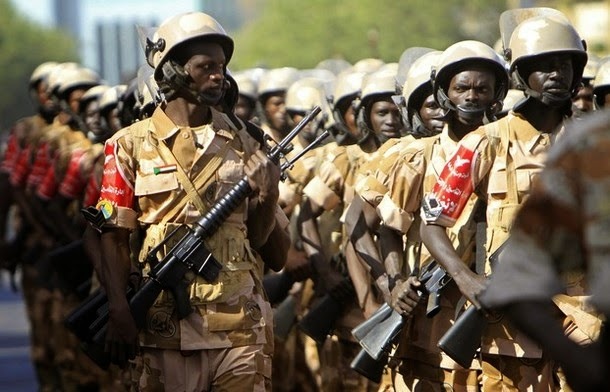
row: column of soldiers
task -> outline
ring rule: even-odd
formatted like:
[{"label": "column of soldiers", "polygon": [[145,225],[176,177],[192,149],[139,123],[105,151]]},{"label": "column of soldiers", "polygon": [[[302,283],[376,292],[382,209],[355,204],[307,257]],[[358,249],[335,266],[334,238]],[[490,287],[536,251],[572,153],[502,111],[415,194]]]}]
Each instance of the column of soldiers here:
[{"label": "column of soldiers", "polygon": [[[516,246],[504,246],[516,218],[521,232],[540,226],[532,235],[544,234],[546,222],[519,213],[528,204],[529,194],[545,166],[549,149],[590,116],[610,105],[610,60],[587,54],[584,42],[563,14],[545,9],[539,13],[512,9],[502,16],[502,54],[480,41],[457,42],[444,50],[408,48],[396,64],[368,58],[351,65],[341,60],[323,60],[314,69],[256,68],[232,73],[227,69],[234,50],[233,41],[213,17],[196,11],[166,19],[144,44],[147,62],[128,85],[106,86],[95,72],[75,63],[44,63],[33,71],[29,86],[38,113],[15,123],[7,141],[1,169],[2,264],[7,270],[21,269],[21,284],[31,326],[32,357],[41,391],[135,390],[148,391],[256,390],[301,391],[568,391],[607,381],[601,375],[591,382],[522,319],[509,324],[508,319],[522,314],[511,304],[541,295],[533,279],[538,269],[527,266],[528,255]],[[566,289],[555,289],[547,307],[550,322],[579,347],[592,347],[598,339],[605,318],[588,305],[589,293],[582,270],[560,275]],[[98,289],[105,291],[109,313],[102,348],[111,365],[102,369],[80,348],[78,338],[64,326],[64,319]],[[486,320],[475,355],[465,363],[437,345],[470,308]],[[353,331],[370,321],[381,326],[391,316],[400,321],[400,329],[381,344],[383,355],[376,359]],[[125,291],[159,285],[144,320],[136,317]],[[296,159],[285,172],[270,158],[293,128],[318,105],[321,109],[280,155],[279,164]],[[187,257],[176,256],[176,249],[186,246],[179,238],[195,238],[210,256],[197,270]],[[170,262],[186,266],[171,286],[162,281],[159,267]],[[569,270],[584,253],[565,251],[563,268]],[[580,239],[556,235],[550,253]],[[430,270],[443,276],[438,292],[424,277]],[[503,280],[496,277],[496,262],[508,263]],[[9,220],[17,234],[11,242],[4,240]],[[529,272],[529,286],[514,277]],[[247,191],[234,191],[245,177]],[[214,216],[209,230],[201,216]],[[332,135],[321,141],[316,138],[326,132]],[[214,212],[231,207],[220,217]]]}]

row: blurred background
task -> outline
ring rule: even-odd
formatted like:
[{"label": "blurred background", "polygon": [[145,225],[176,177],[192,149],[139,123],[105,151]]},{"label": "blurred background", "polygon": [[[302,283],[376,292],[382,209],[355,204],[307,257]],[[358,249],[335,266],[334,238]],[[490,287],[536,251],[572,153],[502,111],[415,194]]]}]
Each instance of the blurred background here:
[{"label": "blurred background", "polygon": [[181,12],[199,10],[213,15],[236,41],[236,51],[230,66],[232,71],[254,67],[293,66],[299,68],[311,68],[325,58],[342,58],[352,63],[365,57],[377,57],[387,62],[396,62],[404,50],[413,46],[423,46],[442,50],[454,42],[465,39],[476,39],[496,47],[499,36],[498,20],[502,11],[510,8],[540,6],[554,7],[565,13],[588,43],[589,51],[605,57],[610,51],[610,0],[596,1],[554,0],[543,1],[527,0],[357,0],[120,0],[0,0],[0,127],[0,131],[6,131],[16,119],[33,112],[27,90],[27,81],[33,69],[43,61],[77,61],[97,71],[111,85],[130,80],[144,60],[135,25],[155,26],[168,17]]}]

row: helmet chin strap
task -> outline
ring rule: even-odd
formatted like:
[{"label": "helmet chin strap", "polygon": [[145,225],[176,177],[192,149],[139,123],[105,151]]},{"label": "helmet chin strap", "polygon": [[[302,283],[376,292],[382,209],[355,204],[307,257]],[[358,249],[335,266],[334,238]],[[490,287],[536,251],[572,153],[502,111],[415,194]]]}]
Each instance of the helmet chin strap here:
[{"label": "helmet chin strap", "polygon": [[[180,92],[186,95],[198,103],[207,106],[217,106],[221,101],[223,96],[218,97],[205,94],[196,90],[192,86],[192,79],[184,69],[185,68],[170,60],[162,64],[163,80],[158,82],[159,88],[168,101],[170,100]],[[226,87],[222,91],[227,91],[229,83],[225,80]]]},{"label": "helmet chin strap", "polygon": [[571,101],[571,93],[567,91],[563,94],[559,95],[551,94],[545,92],[541,93],[530,88],[529,86],[521,76],[517,67],[515,67],[514,77],[516,80],[518,87],[522,88],[526,96],[531,97],[535,99],[540,101],[549,107],[558,108],[565,106],[567,102]]},{"label": "helmet chin strap", "polygon": [[411,124],[412,122],[412,133],[414,136],[421,137],[427,137],[436,135],[439,132],[435,132],[430,130],[425,127],[422,120],[421,119],[420,115],[418,113],[414,113],[412,117]]}]

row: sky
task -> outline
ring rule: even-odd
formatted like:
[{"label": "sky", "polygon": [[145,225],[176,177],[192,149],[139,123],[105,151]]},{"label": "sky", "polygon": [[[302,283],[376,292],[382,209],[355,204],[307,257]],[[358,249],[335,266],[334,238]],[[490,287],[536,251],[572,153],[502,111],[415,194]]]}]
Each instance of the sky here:
[{"label": "sky", "polygon": [[[82,61],[85,66],[97,67],[97,56],[93,45],[95,22],[109,20],[115,21],[126,20],[153,20],[162,21],[168,17],[180,13],[193,10],[198,2],[194,0],[80,0],[82,17],[81,24],[82,38],[81,47]],[[11,0],[20,12],[33,20],[49,26],[53,26],[53,17],[52,0]]]}]

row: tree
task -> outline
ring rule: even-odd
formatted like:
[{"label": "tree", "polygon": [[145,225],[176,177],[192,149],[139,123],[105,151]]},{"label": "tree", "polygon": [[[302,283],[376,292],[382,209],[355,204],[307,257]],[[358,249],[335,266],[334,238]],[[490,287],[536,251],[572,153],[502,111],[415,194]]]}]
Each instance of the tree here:
[{"label": "tree", "polygon": [[453,43],[465,39],[478,39],[492,46],[499,37],[498,19],[506,4],[506,0],[446,0],[441,2],[425,0],[360,0],[356,2],[347,0],[315,0],[301,1],[267,0],[259,18],[246,25],[235,35],[236,51],[231,68],[240,69],[257,66],[294,66],[300,68],[311,68],[323,59],[337,57],[353,62],[366,57],[378,57],[387,62],[396,62],[404,50],[413,46],[424,46],[441,50]]},{"label": "tree", "polygon": [[41,63],[47,61],[73,61],[77,60],[76,49],[76,42],[66,34],[53,29],[43,27],[33,22],[17,12],[9,0],[0,0],[0,70],[0,124],[0,129],[5,130],[13,124],[17,119],[33,113],[33,106],[28,91],[28,82],[32,71]]}]

